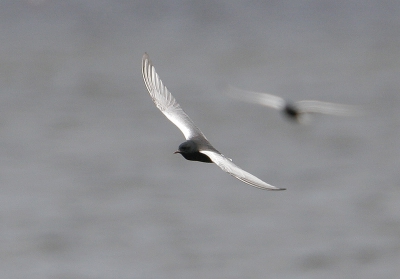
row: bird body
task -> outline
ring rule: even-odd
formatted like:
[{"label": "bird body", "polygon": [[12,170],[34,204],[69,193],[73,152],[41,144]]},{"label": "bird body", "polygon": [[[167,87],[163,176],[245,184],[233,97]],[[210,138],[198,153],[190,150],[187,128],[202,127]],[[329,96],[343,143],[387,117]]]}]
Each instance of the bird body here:
[{"label": "bird body", "polygon": [[349,116],[356,115],[361,111],[354,106],[313,100],[305,100],[294,102],[288,101],[278,96],[270,94],[243,90],[230,86],[230,90],[226,93],[234,98],[269,107],[282,111],[283,114],[290,119],[301,123],[306,114],[316,114],[314,113],[327,114],[341,116]]},{"label": "bird body", "polygon": [[271,185],[265,182],[235,165],[232,160],[226,157],[212,146],[205,136],[189,117],[183,110],[164,84],[159,77],[146,52],[142,59],[142,73],[145,85],[153,101],[159,110],[172,122],[181,130],[187,140],[179,145],[178,151],[174,152],[180,154],[186,159],[192,161],[196,161],[208,163],[214,163],[226,172],[245,183],[257,188],[269,190],[284,190],[284,188],[279,188]]},{"label": "bird body", "polygon": [[287,102],[285,106],[282,111],[284,115],[290,119],[294,120],[298,120],[301,114],[301,113],[297,107],[294,104]]},{"label": "bird body", "polygon": [[[188,140],[179,145],[178,151],[177,151],[173,153],[178,153],[182,155],[185,159],[192,161],[198,161],[208,163],[213,163],[213,161],[206,155],[200,152],[199,147],[202,143],[201,142],[197,142],[194,140]],[[210,149],[211,145],[209,145],[208,149]],[[214,151],[219,153],[217,150]]]}]

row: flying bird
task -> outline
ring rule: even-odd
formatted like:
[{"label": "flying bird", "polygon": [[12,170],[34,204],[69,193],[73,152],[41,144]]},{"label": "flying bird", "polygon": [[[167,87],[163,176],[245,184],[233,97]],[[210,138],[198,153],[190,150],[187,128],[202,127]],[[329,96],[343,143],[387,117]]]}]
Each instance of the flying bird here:
[{"label": "flying bird", "polygon": [[268,190],[286,190],[283,188],[279,188],[271,185],[265,182],[235,165],[232,160],[226,157],[211,145],[211,144],[200,130],[183,110],[176,100],[164,85],[151,62],[147,53],[144,53],[142,60],[142,73],[145,85],[153,101],[159,110],[173,123],[180,129],[186,139],[186,141],[179,145],[178,150],[174,153],[179,153],[186,159],[192,161],[198,161],[208,163],[214,163],[219,166],[222,170],[228,173],[241,181],[257,188]]},{"label": "flying bird", "polygon": [[258,104],[279,110],[287,117],[292,120],[299,122],[299,123],[304,121],[306,115],[317,113],[341,116],[352,116],[358,114],[360,111],[355,106],[340,104],[311,100],[306,100],[294,102],[288,101],[278,96],[270,94],[243,90],[230,86],[229,90],[226,93],[232,97],[249,102]]}]

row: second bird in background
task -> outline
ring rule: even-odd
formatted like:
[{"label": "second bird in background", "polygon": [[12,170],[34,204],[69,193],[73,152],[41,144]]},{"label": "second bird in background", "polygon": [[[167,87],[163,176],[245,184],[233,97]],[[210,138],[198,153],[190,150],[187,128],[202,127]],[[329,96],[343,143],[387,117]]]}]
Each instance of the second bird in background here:
[{"label": "second bird in background", "polygon": [[276,109],[280,111],[288,118],[299,123],[304,123],[307,115],[319,113],[320,114],[325,114],[341,116],[354,116],[360,114],[360,109],[356,106],[311,100],[304,100],[295,102],[287,101],[281,97],[266,93],[247,91],[230,86],[226,92],[228,95],[234,98],[252,103],[258,104]]}]

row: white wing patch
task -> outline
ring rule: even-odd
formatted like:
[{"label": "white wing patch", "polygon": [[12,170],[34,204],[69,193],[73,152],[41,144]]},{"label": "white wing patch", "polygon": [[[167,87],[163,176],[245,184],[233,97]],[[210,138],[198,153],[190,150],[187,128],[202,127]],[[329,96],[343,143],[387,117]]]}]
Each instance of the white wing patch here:
[{"label": "white wing patch", "polygon": [[267,190],[286,190],[283,188],[279,188],[271,185],[265,182],[253,175],[247,172],[240,168],[222,154],[211,151],[205,150],[199,151],[206,155],[217,165],[223,170],[241,181],[254,187]]},{"label": "white wing patch", "polygon": [[266,106],[280,110],[284,108],[286,103],[284,99],[278,96],[273,95],[269,94],[243,90],[230,86],[230,90],[227,94],[237,99]]},{"label": "white wing patch", "polygon": [[311,100],[306,100],[302,101],[295,102],[299,110],[304,113],[315,113],[328,114],[340,116],[355,116],[361,114],[361,110],[355,106],[349,105],[340,104]]},{"label": "white wing patch", "polygon": [[173,123],[179,128],[184,135],[186,139],[190,139],[194,137],[200,136],[205,138],[202,132],[196,127],[194,123],[189,117],[183,110],[173,96],[168,90],[156,72],[154,67],[151,62],[147,54],[144,54],[142,61],[142,73],[145,85],[153,101],[159,110]]}]

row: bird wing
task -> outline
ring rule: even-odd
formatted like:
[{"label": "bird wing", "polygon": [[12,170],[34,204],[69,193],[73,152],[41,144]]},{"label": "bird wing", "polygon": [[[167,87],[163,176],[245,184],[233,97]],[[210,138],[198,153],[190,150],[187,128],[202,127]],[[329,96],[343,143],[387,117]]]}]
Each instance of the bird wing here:
[{"label": "bird wing", "polygon": [[159,110],[172,122],[181,130],[187,140],[196,137],[201,137],[206,138],[200,130],[183,110],[173,96],[164,85],[151,62],[147,53],[144,53],[142,60],[142,73],[145,85],[151,96],[153,101]]},{"label": "bird wing", "polygon": [[361,111],[357,107],[349,105],[339,104],[319,101],[311,100],[300,101],[296,102],[296,106],[301,113],[315,113],[328,114],[342,116],[353,116],[359,114]]},{"label": "bird wing", "polygon": [[286,190],[283,188],[279,188],[271,185],[263,181],[251,174],[247,172],[240,168],[222,154],[213,151],[207,150],[201,150],[200,152],[206,155],[217,165],[224,171],[228,173],[241,181],[254,187],[266,190]]},{"label": "bird wing", "polygon": [[249,102],[259,104],[280,110],[284,108],[286,103],[284,99],[278,96],[273,95],[265,93],[256,92],[243,90],[230,86],[229,85],[229,89],[226,93],[232,97]]}]

